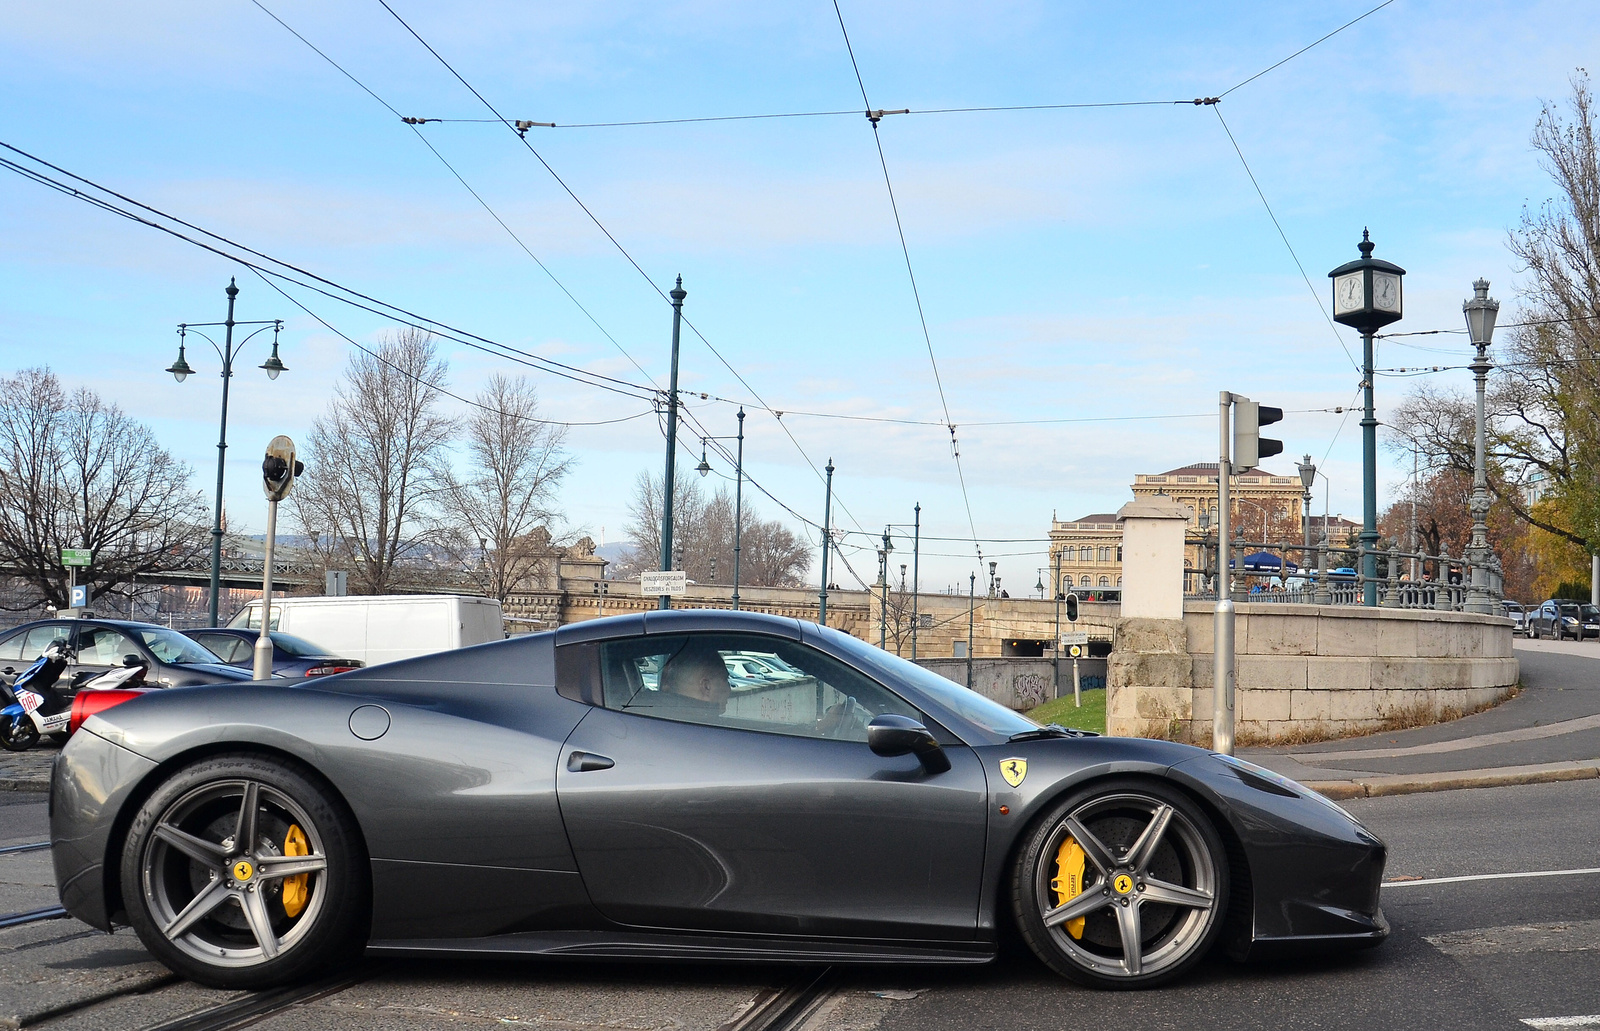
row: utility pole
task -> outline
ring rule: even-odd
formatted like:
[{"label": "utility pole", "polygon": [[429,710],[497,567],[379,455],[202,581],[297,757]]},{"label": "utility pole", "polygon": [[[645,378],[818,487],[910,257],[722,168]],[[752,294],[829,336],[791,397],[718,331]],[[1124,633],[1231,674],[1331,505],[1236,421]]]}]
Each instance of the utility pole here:
[{"label": "utility pole", "polygon": [[[680,273],[675,287],[670,293],[673,309],[666,451],[662,513],[660,568],[663,572],[672,570],[673,544],[673,514],[675,487],[675,456],[679,402],[678,395],[681,311],[686,294],[682,287],[682,277]],[[668,610],[671,605],[669,594],[658,597],[658,610]]]},{"label": "utility pole", "polygon": [[1230,482],[1232,473],[1231,450],[1232,427],[1230,418],[1233,396],[1229,391],[1220,391],[1219,401],[1218,524],[1219,533],[1218,556],[1218,597],[1214,613],[1213,750],[1232,755],[1234,748],[1234,649],[1235,611],[1230,553],[1231,513]]},{"label": "utility pole", "polygon": [[826,468],[826,487],[824,520],[822,532],[821,575],[821,588],[819,598],[819,624],[826,626],[829,552],[831,544],[831,484],[835,468],[830,457]]},{"label": "utility pole", "polygon": [[888,559],[893,550],[888,526],[886,526],[882,536],[883,547],[880,553],[881,559],[881,573],[880,634],[880,649],[886,649],[887,612],[889,595],[887,575],[888,571]]},{"label": "utility pole", "polygon": [[973,679],[973,659],[975,596],[975,586],[976,572],[969,573],[969,628],[966,655],[966,687],[971,690]]},{"label": "utility pole", "polygon": [[737,414],[738,424],[736,466],[735,533],[733,552],[734,556],[732,608],[737,611],[740,607],[739,589],[741,569],[742,492],[742,455],[744,436],[743,430],[745,413],[741,405]]},{"label": "utility pole", "polygon": [[[920,501],[915,506],[913,555],[912,568],[912,615],[911,638],[911,658],[914,662],[917,657],[917,635],[919,619],[918,595],[919,583],[920,514]],[[1597,590],[1600,590],[1600,578],[1596,578]]]},{"label": "utility pole", "polygon": [[1054,597],[1055,617],[1055,640],[1053,646],[1053,689],[1052,698],[1060,698],[1060,661],[1061,639],[1061,612],[1062,590],[1060,569],[1061,565],[1062,549],[1057,547],[1054,554],[1054,574],[1052,592]]}]

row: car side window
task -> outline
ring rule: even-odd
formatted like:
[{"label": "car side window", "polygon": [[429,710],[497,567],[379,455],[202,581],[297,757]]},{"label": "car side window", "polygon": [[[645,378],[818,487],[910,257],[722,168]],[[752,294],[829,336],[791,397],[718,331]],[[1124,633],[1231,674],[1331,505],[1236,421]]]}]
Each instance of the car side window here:
[{"label": "car side window", "polygon": [[77,660],[80,664],[98,666],[121,666],[125,654],[140,654],[138,650],[124,634],[107,627],[91,627],[80,628],[77,645]]},{"label": "car side window", "polygon": [[20,650],[19,661],[32,663],[54,642],[67,640],[70,632],[62,626],[42,626],[30,629],[26,634]]},{"label": "car side window", "polygon": [[921,713],[877,682],[828,655],[795,642],[752,634],[694,634],[638,638],[604,643],[600,651],[602,691],[605,707],[620,711],[685,722],[795,736],[866,742],[866,725],[876,714],[895,713],[922,720]]},{"label": "car side window", "polygon": [[0,661],[17,661],[21,660],[22,644],[27,631],[17,631],[0,641]]},{"label": "car side window", "polygon": [[214,653],[225,662],[231,663],[241,661],[242,655],[242,647],[246,642],[242,639],[232,635],[218,634],[196,635],[195,640],[201,645]]}]

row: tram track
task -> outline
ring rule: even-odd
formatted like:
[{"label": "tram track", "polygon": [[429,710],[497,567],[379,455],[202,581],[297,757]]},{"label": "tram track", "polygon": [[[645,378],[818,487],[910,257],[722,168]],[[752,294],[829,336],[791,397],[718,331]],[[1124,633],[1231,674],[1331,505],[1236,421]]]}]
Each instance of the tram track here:
[{"label": "tram track", "polygon": [[755,997],[747,1008],[732,1020],[718,1027],[715,1031],[796,1031],[832,996],[838,978],[834,967],[807,970],[789,984],[765,989]]},{"label": "tram track", "polygon": [[51,841],[41,841],[0,847],[0,856],[25,853],[50,849]]}]

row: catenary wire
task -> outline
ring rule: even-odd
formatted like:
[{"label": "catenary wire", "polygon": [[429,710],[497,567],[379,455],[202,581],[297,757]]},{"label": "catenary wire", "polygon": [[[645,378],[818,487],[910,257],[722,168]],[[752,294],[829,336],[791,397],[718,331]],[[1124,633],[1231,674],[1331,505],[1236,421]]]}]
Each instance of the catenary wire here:
[{"label": "catenary wire", "polygon": [[1383,2],[1337,28],[1265,69],[1245,79],[1218,95],[1220,99],[1249,83],[1264,76],[1343,31],[1396,1],[1394,0],[1383,0]]},{"label": "catenary wire", "polygon": [[[982,562],[982,548],[979,542],[959,449],[955,424],[951,418],[918,287],[879,131],[879,119],[869,116],[875,145],[883,175],[918,315],[943,413],[950,432],[950,444],[977,557]],[[838,0],[832,0],[836,15],[855,77],[868,112],[872,111],[871,105]]]},{"label": "catenary wire", "polygon": [[258,0],[250,0],[263,12],[382,106],[408,125],[423,144],[473,197],[518,246],[628,361],[656,386],[655,380],[560,280],[476,190],[427,138],[414,119],[407,120],[390,104],[358,78]]},{"label": "catenary wire", "polygon": [[[670,299],[611,232],[515,126],[463,76],[385,0],[378,0],[379,4],[459,82],[470,92],[503,124],[517,135],[519,140],[639,274],[662,299],[670,304]],[[682,320],[747,390],[759,397],[758,393],[689,319]],[[786,426],[783,430],[820,480],[823,474]],[[841,510],[859,526],[859,522],[841,499],[836,497]]]},{"label": "catenary wire", "polygon": [[[315,282],[306,282],[141,215],[1,156],[0,166],[98,208],[159,231],[234,262],[309,289],[347,305],[450,339],[495,357],[516,362],[535,370],[636,399],[654,400],[653,388],[631,383],[533,355],[494,340],[462,330],[377,299],[228,239],[99,185],[0,141],[0,147],[13,151],[105,193],[263,261],[296,271]],[[353,300],[332,290],[343,291],[362,300]]]},{"label": "catenary wire", "polygon": [[1353,367],[1360,371],[1360,366],[1350,352],[1322,301],[1321,296],[1311,282],[1299,258],[1265,196],[1240,147],[1223,117],[1219,106],[1214,105],[1213,109],[1262,203],[1292,258],[1341,349]]}]

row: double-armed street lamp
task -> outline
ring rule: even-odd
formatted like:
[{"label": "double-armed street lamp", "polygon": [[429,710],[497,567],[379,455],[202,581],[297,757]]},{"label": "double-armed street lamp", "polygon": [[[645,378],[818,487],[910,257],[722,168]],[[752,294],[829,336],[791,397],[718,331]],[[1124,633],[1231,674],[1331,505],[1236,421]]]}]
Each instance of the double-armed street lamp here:
[{"label": "double-armed street lamp", "polygon": [[1487,485],[1485,449],[1485,395],[1487,374],[1492,367],[1486,353],[1491,343],[1500,303],[1488,297],[1489,281],[1479,277],[1474,283],[1474,297],[1463,303],[1463,310],[1476,355],[1470,365],[1474,375],[1476,393],[1474,486],[1469,508],[1473,521],[1468,555],[1471,568],[1471,580],[1466,606],[1467,611],[1492,614],[1494,606],[1489,589],[1489,564],[1491,553],[1488,541],[1486,520],[1490,504]]},{"label": "double-armed street lamp", "polygon": [[1373,245],[1365,228],[1359,248],[1361,258],[1344,264],[1329,272],[1333,288],[1333,320],[1359,330],[1363,341],[1362,383],[1363,395],[1363,528],[1360,535],[1364,588],[1363,605],[1377,606],[1377,545],[1376,428],[1373,393],[1374,369],[1374,336],[1377,330],[1402,318],[1402,279],[1406,271],[1398,265],[1372,257]]},{"label": "double-armed street lamp", "polygon": [[[278,336],[283,324],[282,320],[235,321],[233,317],[236,297],[240,291],[231,277],[225,292],[228,299],[227,319],[219,323],[181,323],[178,327],[180,345],[178,358],[167,370],[180,384],[194,371],[186,361],[185,351],[186,335],[192,332],[211,344],[222,360],[222,395],[215,498],[210,561],[209,626],[218,626],[220,586],[223,500],[229,391],[234,359],[251,339],[270,328],[274,333],[271,356],[260,367],[273,380],[288,368],[280,361]],[[236,344],[232,341],[234,326],[259,326]],[[224,340],[220,345],[201,329],[224,326]]]},{"label": "double-armed street lamp", "polygon": [[734,438],[722,437],[702,437],[702,458],[696,470],[703,478],[713,469],[707,460],[706,447],[707,441],[733,439],[737,440],[736,461],[736,483],[733,555],[734,561],[731,603],[734,610],[740,609],[740,597],[739,592],[741,565],[742,496],[742,456],[744,436],[743,430],[745,413],[741,405],[737,412],[738,432]]}]

